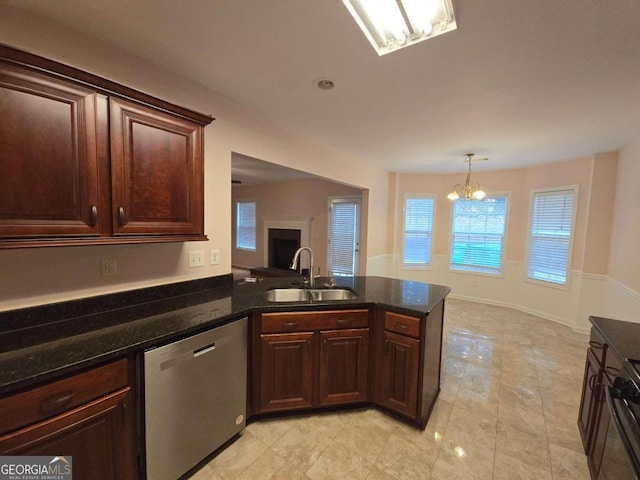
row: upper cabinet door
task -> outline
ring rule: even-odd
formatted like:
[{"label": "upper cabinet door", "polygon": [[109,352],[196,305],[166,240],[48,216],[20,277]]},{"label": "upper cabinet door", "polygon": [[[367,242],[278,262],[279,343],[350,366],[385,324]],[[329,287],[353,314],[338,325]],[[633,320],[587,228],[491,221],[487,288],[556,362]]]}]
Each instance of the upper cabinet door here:
[{"label": "upper cabinet door", "polygon": [[203,214],[203,128],[195,122],[138,104],[111,97],[110,102],[110,134],[113,214],[113,235],[141,235],[170,234],[204,235]]},{"label": "upper cabinet door", "polygon": [[99,204],[96,132],[96,93],[67,81],[47,76],[15,66],[0,65],[0,238],[52,238],[100,235],[99,212],[103,206]]}]

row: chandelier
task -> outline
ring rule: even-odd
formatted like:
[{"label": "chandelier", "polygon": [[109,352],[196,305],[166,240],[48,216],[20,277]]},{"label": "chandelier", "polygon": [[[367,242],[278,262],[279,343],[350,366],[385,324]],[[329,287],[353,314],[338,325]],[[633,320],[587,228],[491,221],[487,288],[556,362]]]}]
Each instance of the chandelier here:
[{"label": "chandelier", "polygon": [[466,161],[468,164],[468,173],[464,185],[456,184],[451,192],[447,196],[447,198],[453,201],[462,197],[466,200],[481,200],[487,195],[480,187],[479,183],[473,183],[471,180],[471,164],[472,160],[487,160],[487,158],[477,158],[473,159],[474,153],[470,153],[466,155],[465,163]]}]

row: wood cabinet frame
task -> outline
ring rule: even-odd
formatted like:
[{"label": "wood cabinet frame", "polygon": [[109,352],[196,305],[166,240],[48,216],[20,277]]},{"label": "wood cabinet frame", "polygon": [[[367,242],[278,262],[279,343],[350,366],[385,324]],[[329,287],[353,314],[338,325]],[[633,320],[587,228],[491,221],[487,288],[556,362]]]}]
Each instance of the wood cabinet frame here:
[{"label": "wood cabinet frame", "polygon": [[0,163],[4,176],[0,181],[0,248],[205,240],[204,227],[204,128],[213,118],[150,96],[111,81],[47,59],[5,46],[0,45],[0,107],[5,116],[13,120],[0,127]]},{"label": "wood cabinet frame", "polygon": [[[277,411],[312,410],[324,407],[352,404],[373,404],[400,417],[419,428],[425,428],[440,390],[440,377],[444,308],[444,299],[425,315],[408,315],[391,312],[383,307],[371,307],[368,319],[363,325],[361,318],[354,321],[354,325],[336,329],[336,322],[340,322],[340,313],[350,310],[287,312],[280,312],[263,315],[257,312],[252,316],[249,361],[248,417]],[[306,379],[312,381],[311,392],[308,385],[302,382],[303,375],[296,374],[297,380],[273,387],[278,378],[274,371],[274,350],[288,345],[294,351],[292,358],[302,359],[293,370],[297,372],[307,371]],[[336,364],[349,365],[346,379],[331,378],[332,372],[337,372],[339,368],[329,369],[331,348],[339,344],[342,351],[333,353]],[[312,353],[311,358],[301,353],[302,342]],[[274,398],[275,390],[286,392],[281,399]],[[331,392],[332,381],[338,386]]]}]

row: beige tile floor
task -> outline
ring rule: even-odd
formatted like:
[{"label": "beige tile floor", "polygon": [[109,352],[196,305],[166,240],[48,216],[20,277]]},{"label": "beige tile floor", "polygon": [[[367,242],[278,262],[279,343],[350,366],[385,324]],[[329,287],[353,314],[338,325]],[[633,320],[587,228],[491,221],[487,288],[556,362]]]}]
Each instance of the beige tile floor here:
[{"label": "beige tile floor", "polygon": [[426,479],[549,480],[588,479],[589,475],[576,423],[588,337],[549,321],[511,309],[449,299],[446,305],[441,392],[425,432],[408,426],[373,408],[362,410],[258,421],[249,425],[235,442],[219,453],[191,477],[192,480],[273,479],[297,480],[348,479],[393,480]]}]

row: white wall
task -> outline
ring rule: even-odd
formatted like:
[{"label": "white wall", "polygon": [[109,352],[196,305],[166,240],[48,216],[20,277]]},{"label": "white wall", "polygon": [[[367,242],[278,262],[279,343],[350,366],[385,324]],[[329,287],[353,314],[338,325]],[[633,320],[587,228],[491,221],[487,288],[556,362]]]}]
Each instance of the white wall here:
[{"label": "white wall", "polygon": [[[182,106],[213,115],[217,119],[205,129],[205,231],[210,241],[166,244],[95,246],[0,250],[0,311],[98,294],[224,274],[231,272],[231,152],[237,152],[369,190],[372,199],[368,227],[368,255],[376,257],[386,252],[385,224],[387,200],[387,172],[323,145],[278,129],[268,124],[251,112],[201,86],[149,63],[124,51],[115,49],[64,27],[25,13],[15,8],[0,4],[0,43],[22,49],[96,74]],[[221,254],[221,265],[187,269],[188,251],[209,249],[218,248]],[[101,258],[116,258],[118,262],[118,276],[104,278],[99,275]]]}]

